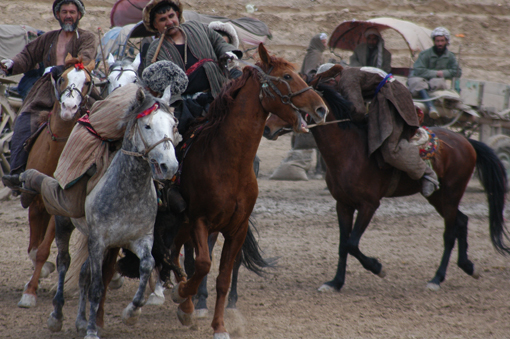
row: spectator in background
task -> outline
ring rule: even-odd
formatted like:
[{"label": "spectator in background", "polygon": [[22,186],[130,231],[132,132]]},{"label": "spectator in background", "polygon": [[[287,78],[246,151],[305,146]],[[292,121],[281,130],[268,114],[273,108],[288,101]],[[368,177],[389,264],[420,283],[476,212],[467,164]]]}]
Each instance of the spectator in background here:
[{"label": "spectator in background", "polygon": [[361,67],[366,66],[375,67],[383,70],[387,73],[391,73],[391,54],[384,46],[384,41],[378,29],[374,27],[369,27],[364,33],[364,35],[366,42],[359,44],[355,49],[350,59],[350,67]]}]

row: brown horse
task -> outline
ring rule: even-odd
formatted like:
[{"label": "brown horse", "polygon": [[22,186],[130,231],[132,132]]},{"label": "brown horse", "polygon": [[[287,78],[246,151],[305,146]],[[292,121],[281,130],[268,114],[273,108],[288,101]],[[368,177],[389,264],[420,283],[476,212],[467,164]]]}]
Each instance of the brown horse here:
[{"label": "brown horse", "polygon": [[196,294],[201,281],[209,272],[211,264],[208,246],[208,234],[215,232],[221,232],[225,238],[216,285],[217,297],[212,325],[215,338],[229,338],[224,323],[225,300],[230,284],[234,260],[244,242],[248,228],[249,218],[254,206],[258,193],[258,186],[253,167],[253,163],[264,129],[264,125],[269,112],[273,112],[296,129],[300,129],[302,119],[298,112],[300,111],[322,121],[327,112],[326,106],[318,94],[309,88],[294,70],[292,65],[283,59],[270,56],[261,43],[258,48],[261,61],[255,66],[244,68],[242,76],[226,85],[211,106],[207,115],[200,125],[195,126],[193,137],[186,142],[191,145],[185,152],[180,179],[180,190],[188,206],[186,212],[189,222],[183,225],[180,229],[172,249],[172,262],[179,267],[178,255],[183,244],[190,238],[195,248],[195,272],[187,281],[182,277],[177,277],[180,282],[174,288],[172,295],[174,301],[179,303],[178,316],[183,324],[190,325],[194,308],[191,297]]},{"label": "brown horse", "polygon": [[[421,182],[408,177],[405,173],[396,174],[397,170],[380,165],[375,156],[368,157],[367,125],[352,122],[350,115],[351,105],[332,87],[319,85],[317,89],[323,92],[323,97],[334,116],[328,116],[325,122],[341,121],[321,126],[309,128],[327,165],[326,181],[328,188],[337,202],[336,207],[340,231],[339,258],[336,275],[334,279],[323,284],[318,291],[340,290],[345,282],[347,255],[351,254],[360,261],[364,268],[381,277],[385,275],[383,268],[377,259],[365,256],[358,247],[361,238],[383,197],[395,197],[411,195],[420,192]],[[444,219],[445,225],[444,238],[444,251],[440,265],[433,278],[426,287],[436,291],[445,278],[447,267],[454,244],[458,239],[458,266],[474,279],[479,277],[472,262],[468,259],[467,250],[468,217],[457,208],[476,165],[482,183],[487,193],[489,208],[489,226],[492,243],[499,252],[505,254],[510,253],[509,247],[503,241],[508,239],[503,217],[504,203],[507,186],[506,173],[502,164],[494,153],[487,145],[442,128],[430,128],[440,140],[440,150],[432,160],[433,167],[440,179],[441,188],[428,198],[429,202]],[[288,125],[276,117],[272,116],[267,121],[264,136],[274,140]],[[341,69],[324,76],[323,79],[341,79]],[[371,84],[363,84],[364,90],[372,93],[382,78]],[[400,179],[394,188],[389,188],[397,179],[400,174]],[[358,213],[353,227],[354,212]]]},{"label": "brown horse", "polygon": [[[87,101],[93,86],[91,74],[95,63],[90,61],[89,65],[83,65],[81,58],[73,58],[69,53],[65,61],[65,66],[54,67],[52,71],[52,79],[55,83],[56,100],[51,112],[41,115],[41,130],[31,148],[27,163],[27,169],[31,168],[36,169],[45,174],[52,175],[56,168],[60,155],[73,128],[82,111],[82,107]],[[49,256],[51,245],[55,236],[55,222],[54,217],[47,213],[41,196],[28,193],[22,193],[21,200],[23,206],[29,208],[30,239],[28,248],[29,256],[34,262],[34,272],[24,291],[18,306],[27,308],[36,306],[36,294],[41,271]]]}]

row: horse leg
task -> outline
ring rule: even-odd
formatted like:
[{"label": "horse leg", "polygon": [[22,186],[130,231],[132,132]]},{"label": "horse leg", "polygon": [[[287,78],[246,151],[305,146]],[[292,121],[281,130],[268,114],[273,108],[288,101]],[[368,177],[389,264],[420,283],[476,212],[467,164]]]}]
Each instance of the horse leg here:
[{"label": "horse leg", "polygon": [[103,261],[102,274],[103,284],[105,288],[102,294],[97,313],[96,320],[97,327],[104,328],[104,308],[106,297],[107,292],[107,288],[112,280],[115,273],[115,267],[120,249],[121,248],[112,248],[108,250],[106,255]]},{"label": "horse leg", "polygon": [[211,260],[208,247],[208,229],[206,221],[202,218],[195,221],[195,227],[192,227],[191,235],[195,248],[195,271],[189,280],[179,282],[174,288],[172,292],[172,298],[174,302],[179,303],[178,314],[179,320],[186,325],[191,325],[192,321],[193,321],[192,316],[194,309],[191,297],[196,294],[199,286],[203,279],[209,272],[211,264]]},{"label": "horse leg", "polygon": [[89,253],[89,259],[90,285],[88,291],[88,295],[90,306],[89,320],[88,322],[86,339],[98,339],[97,318],[97,313],[100,301],[104,291],[104,287],[102,279],[102,272],[103,256],[105,252],[105,247],[97,240],[98,236],[90,234],[89,237],[88,247]]},{"label": "horse leg", "polygon": [[[208,294],[207,285],[207,276],[205,276],[199,286],[197,294],[194,298],[196,298],[195,313],[197,318],[205,318],[208,312],[207,303]],[[213,233],[208,236],[209,255],[212,261],[212,252],[215,244],[219,235],[218,231]]]},{"label": "horse leg", "polygon": [[350,207],[341,204],[337,201],[336,208],[340,232],[339,255],[336,274],[333,280],[324,283],[318,290],[320,292],[328,292],[333,290],[338,291],[342,288],[345,282],[345,277],[347,260],[348,250],[348,241],[352,228],[354,209]]},{"label": "horse leg", "polygon": [[236,304],[238,299],[237,286],[239,270],[241,265],[241,252],[239,252],[235,260],[232,273],[232,278],[230,290],[228,297],[227,309],[236,309]]},{"label": "horse leg", "polygon": [[90,256],[83,264],[80,271],[79,282],[80,293],[78,310],[75,324],[77,332],[81,335],[85,335],[87,328],[87,322],[86,311],[88,290],[89,290],[91,276],[90,273]]},{"label": "horse leg", "polygon": [[[34,271],[30,280],[26,285],[21,299],[18,304],[18,307],[27,308],[34,307],[36,304],[38,284],[42,269],[48,259],[52,241],[54,240],[55,229],[54,220],[49,218],[51,217],[45,210],[43,204],[41,207],[38,203],[30,205],[29,209],[30,241],[28,251],[34,265]],[[49,226],[48,225],[51,219],[51,222]]]},{"label": "horse leg", "polygon": [[129,325],[133,325],[137,322],[141,312],[141,308],[144,303],[144,294],[152,271],[155,265],[155,261],[151,253],[153,241],[152,235],[143,237],[135,242],[131,247],[131,249],[140,259],[140,264],[139,268],[140,276],[139,287],[132,301],[124,310],[122,314],[122,318],[125,324]]},{"label": "horse leg", "polygon": [[47,322],[50,331],[55,332],[61,331],[63,322],[63,314],[62,310],[65,302],[64,295],[64,289],[65,277],[70,264],[71,259],[69,253],[69,243],[71,235],[74,229],[74,226],[69,218],[59,216],[55,216],[54,220],[56,233],[55,236],[55,240],[58,250],[57,259],[58,283],[57,290],[53,302],[54,309]]},{"label": "horse leg", "polygon": [[475,269],[474,264],[469,260],[467,252],[468,246],[467,238],[468,236],[468,217],[460,211],[457,211],[456,226],[457,231],[458,247],[458,266],[466,273],[476,279],[480,277],[479,273]]},{"label": "horse leg", "polygon": [[241,226],[234,236],[225,236],[225,242],[223,246],[218,276],[216,280],[216,290],[217,294],[214,314],[211,326],[213,327],[215,338],[229,338],[224,322],[225,303],[228,290],[229,290],[234,262],[242,247],[248,230],[248,219]]}]

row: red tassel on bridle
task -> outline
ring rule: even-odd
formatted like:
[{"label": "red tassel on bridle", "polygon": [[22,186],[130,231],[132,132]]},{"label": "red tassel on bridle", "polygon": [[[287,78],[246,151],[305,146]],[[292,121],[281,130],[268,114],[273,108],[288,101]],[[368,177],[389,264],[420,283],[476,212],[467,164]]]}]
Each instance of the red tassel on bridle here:
[{"label": "red tassel on bridle", "polygon": [[83,63],[76,63],[74,66],[76,70],[83,70],[85,67]]},{"label": "red tassel on bridle", "polygon": [[159,108],[159,104],[156,102],[153,106],[142,112],[137,115],[136,119],[139,119],[146,116],[150,114]]}]

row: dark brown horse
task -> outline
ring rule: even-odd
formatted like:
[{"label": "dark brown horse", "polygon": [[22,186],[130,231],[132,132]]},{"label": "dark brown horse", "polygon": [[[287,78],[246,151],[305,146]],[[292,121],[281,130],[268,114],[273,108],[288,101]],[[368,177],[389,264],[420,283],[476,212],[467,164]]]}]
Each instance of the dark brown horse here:
[{"label": "dark brown horse", "polygon": [[208,246],[208,234],[215,232],[221,232],[225,239],[220,262],[219,274],[216,281],[217,296],[212,326],[216,337],[229,338],[224,322],[225,299],[229,288],[234,261],[245,239],[248,228],[249,218],[254,206],[258,193],[258,186],[253,167],[253,163],[264,129],[264,125],[269,112],[273,112],[296,129],[300,128],[302,119],[298,112],[302,112],[322,121],[327,111],[326,106],[318,94],[309,88],[294,70],[291,64],[282,59],[270,56],[262,44],[258,48],[261,61],[255,67],[245,67],[242,76],[225,86],[210,108],[202,124],[196,127],[182,163],[182,174],[180,178],[180,190],[188,205],[186,213],[190,221],[181,227],[175,241],[172,256],[173,264],[179,265],[178,255],[183,244],[190,238],[195,248],[195,273],[186,281],[181,276],[172,293],[173,300],[180,303],[178,310],[179,318],[183,324],[190,324],[194,308],[191,297],[196,294],[201,281],[209,272],[211,264]]},{"label": "dark brown horse", "polygon": [[[336,275],[334,279],[323,284],[318,291],[340,290],[345,282],[346,265],[348,253],[360,261],[364,268],[381,277],[385,275],[383,268],[377,259],[365,256],[358,247],[361,237],[369,224],[383,197],[395,197],[411,195],[420,192],[421,186],[420,181],[410,179],[405,173],[401,173],[399,181],[392,193],[388,194],[396,170],[385,167],[381,168],[375,156],[368,157],[367,125],[352,122],[350,116],[351,105],[332,87],[319,85],[318,90],[323,91],[323,97],[333,115],[329,115],[326,120],[330,122],[337,120],[341,122],[315,127],[310,130],[327,165],[326,181],[329,190],[337,202],[336,207],[340,231],[339,258]],[[494,153],[487,145],[442,128],[430,128],[440,140],[440,150],[432,160],[433,167],[440,179],[441,188],[426,199],[445,220],[444,243],[444,251],[440,265],[434,277],[427,285],[428,289],[436,290],[440,288],[440,283],[444,281],[447,267],[454,244],[458,239],[458,266],[474,279],[479,277],[472,262],[468,259],[467,250],[468,217],[457,208],[476,165],[482,183],[487,193],[489,208],[489,226],[492,243],[499,252],[505,254],[510,253],[510,249],[504,242],[507,236],[503,215],[505,195],[507,187],[506,173],[502,164]],[[264,135],[269,139],[275,139],[287,125],[276,117],[271,116],[267,121]],[[324,77],[341,81],[341,69]],[[363,88],[372,93],[382,78],[372,84],[364,84]],[[359,212],[354,222],[354,211]]]},{"label": "dark brown horse", "polygon": [[[81,58],[73,58],[69,53],[65,60],[66,68],[60,66],[53,68],[52,73],[58,98],[55,102],[52,111],[41,116],[42,130],[35,140],[29,154],[27,165],[27,169],[32,168],[48,175],[53,175],[57,165],[59,157],[74,126],[81,113],[81,108],[85,105],[93,85],[90,72],[94,67],[93,61],[88,65],[83,65]],[[36,303],[36,293],[41,272],[50,254],[50,248],[55,236],[55,219],[47,213],[44,204],[40,195],[34,195],[27,193],[22,193],[21,200],[23,206],[29,208],[30,241],[28,249],[29,255],[34,262],[34,272],[24,291],[18,306],[23,307],[34,307]]]}]

